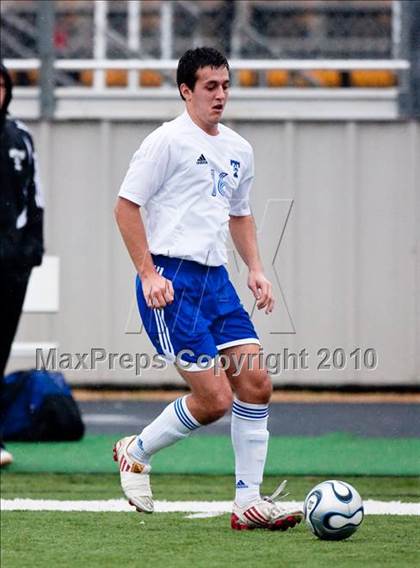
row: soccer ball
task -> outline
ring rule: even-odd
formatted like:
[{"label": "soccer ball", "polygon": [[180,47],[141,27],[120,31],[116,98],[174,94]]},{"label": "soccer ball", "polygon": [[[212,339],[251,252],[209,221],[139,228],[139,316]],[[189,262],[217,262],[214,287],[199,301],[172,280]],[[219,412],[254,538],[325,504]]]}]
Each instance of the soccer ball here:
[{"label": "soccer ball", "polygon": [[349,484],[342,481],[334,480],[329,480],[316,485],[308,494],[304,503],[304,510],[305,520],[309,528],[318,538],[326,540],[341,540],[347,538],[354,533],[363,521],[364,513],[363,502],[358,492]]}]

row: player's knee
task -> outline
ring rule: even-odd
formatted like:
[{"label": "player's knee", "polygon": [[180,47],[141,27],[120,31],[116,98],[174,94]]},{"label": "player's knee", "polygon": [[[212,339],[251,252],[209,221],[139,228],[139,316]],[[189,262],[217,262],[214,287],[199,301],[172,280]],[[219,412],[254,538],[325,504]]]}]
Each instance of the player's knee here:
[{"label": "player's knee", "polygon": [[216,393],[212,399],[211,403],[209,407],[209,420],[214,421],[219,419],[225,415],[230,409],[232,405],[233,399],[232,392],[228,391]]},{"label": "player's knee", "polygon": [[256,403],[264,404],[269,402],[271,397],[273,388],[272,383],[267,371],[263,370],[254,370],[249,373],[248,379],[239,393],[239,398],[242,399],[241,396],[245,397],[244,400],[251,400]]},{"label": "player's knee", "polygon": [[260,396],[265,400],[263,401],[268,402],[271,398],[273,390],[272,382],[267,372],[264,372],[264,377],[261,381],[260,385],[259,386],[259,390]]}]

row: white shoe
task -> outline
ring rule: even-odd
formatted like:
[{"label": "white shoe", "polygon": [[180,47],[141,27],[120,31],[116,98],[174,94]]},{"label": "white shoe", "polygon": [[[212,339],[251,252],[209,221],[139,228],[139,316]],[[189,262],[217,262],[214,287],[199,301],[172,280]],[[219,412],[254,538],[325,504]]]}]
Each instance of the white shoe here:
[{"label": "white shoe", "polygon": [[280,530],[284,531],[289,528],[293,528],[296,524],[300,523],[304,516],[303,512],[299,510],[288,510],[279,506],[274,500],[279,497],[288,482],[284,481],[274,493],[269,497],[258,499],[244,507],[240,507],[234,502],[231,518],[231,528],[237,530],[248,530],[260,528],[272,530]]},{"label": "white shoe", "polygon": [[127,448],[136,438],[136,436],[130,436],[121,439],[114,445],[113,452],[114,461],[119,463],[121,487],[130,504],[135,507],[138,512],[151,513],[154,511],[154,507],[149,477],[151,469],[150,465],[137,462],[131,458],[127,452]]},{"label": "white shoe", "polygon": [[13,457],[11,453],[7,451],[4,447],[0,447],[0,467],[7,466],[5,465],[10,465],[13,461]]}]

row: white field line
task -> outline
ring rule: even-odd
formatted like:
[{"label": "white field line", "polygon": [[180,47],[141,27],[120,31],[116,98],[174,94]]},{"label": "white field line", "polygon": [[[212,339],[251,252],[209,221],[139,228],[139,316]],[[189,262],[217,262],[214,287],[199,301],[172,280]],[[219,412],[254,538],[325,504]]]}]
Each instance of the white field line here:
[{"label": "white field line", "polygon": [[[129,512],[135,510],[123,499],[97,500],[59,500],[25,499],[15,498],[17,499],[0,499],[0,510],[5,511],[76,511],[101,512]],[[155,501],[155,511],[159,513],[168,513],[173,512],[207,514],[221,514],[231,512],[232,501]],[[398,501],[384,501],[364,500],[365,514],[370,515],[420,515],[420,503],[405,503]],[[289,508],[302,508],[302,502],[282,502],[282,506]]]}]

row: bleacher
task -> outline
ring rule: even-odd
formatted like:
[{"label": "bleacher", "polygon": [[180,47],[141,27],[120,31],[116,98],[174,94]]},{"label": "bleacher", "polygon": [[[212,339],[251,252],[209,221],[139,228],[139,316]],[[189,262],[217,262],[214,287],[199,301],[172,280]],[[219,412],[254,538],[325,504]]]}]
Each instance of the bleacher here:
[{"label": "bleacher", "polygon": [[[281,67],[284,60],[391,60],[396,57],[395,6],[391,0],[311,0],[249,0],[245,1],[215,0],[158,0],[93,2],[89,0],[57,0],[55,4],[54,54],[58,60],[159,60],[176,59],[190,46],[209,44],[221,49],[233,60],[250,60],[250,67],[236,70],[232,75],[233,86],[245,88],[393,88],[399,84],[399,71],[393,68],[307,69],[293,69]],[[37,2],[32,0],[3,0],[1,4],[1,59],[23,61],[38,57]],[[142,69],[135,72],[122,69],[104,69],[103,88],[124,87],[144,88],[175,87],[174,71],[170,69]],[[57,87],[94,87],[95,66],[92,62],[92,69],[57,70],[55,78]],[[20,86],[37,86],[39,81],[38,68],[13,69],[14,82]],[[251,63],[256,60],[278,61],[278,68],[256,69]]]}]

